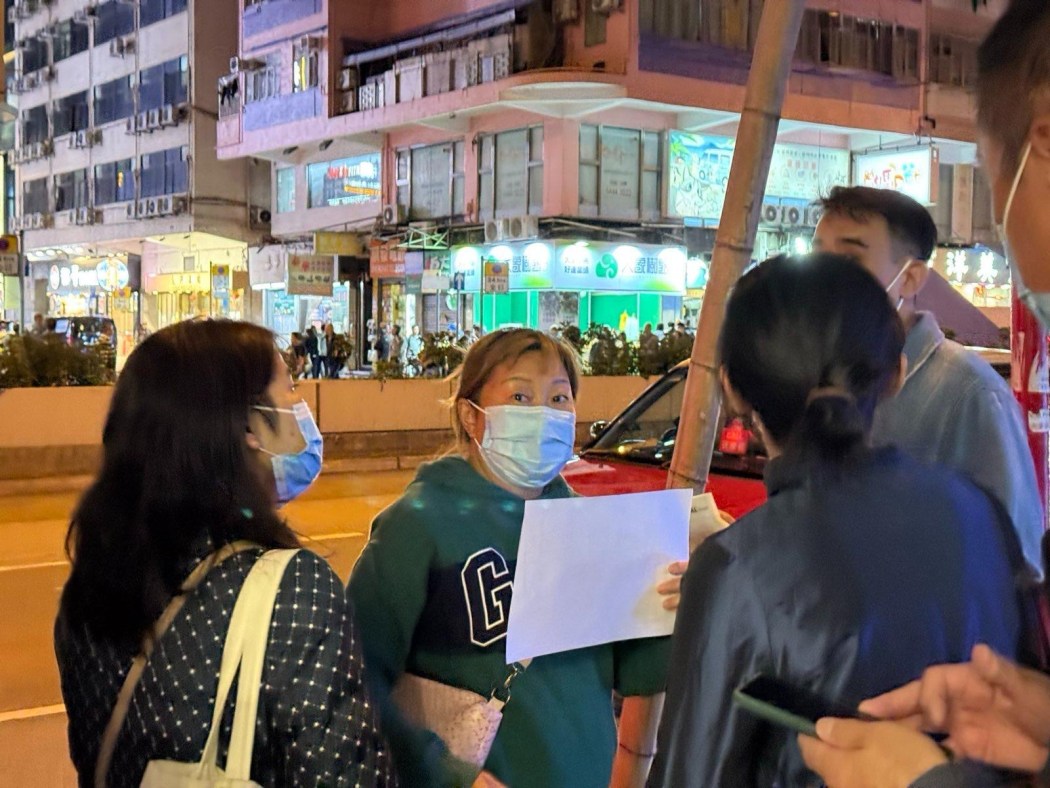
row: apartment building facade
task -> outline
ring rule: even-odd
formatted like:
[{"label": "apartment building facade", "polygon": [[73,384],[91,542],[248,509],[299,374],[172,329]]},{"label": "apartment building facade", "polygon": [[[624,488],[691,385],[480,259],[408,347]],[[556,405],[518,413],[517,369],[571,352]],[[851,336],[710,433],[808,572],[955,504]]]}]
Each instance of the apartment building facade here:
[{"label": "apartment building facade", "polygon": [[214,150],[218,107],[216,80],[227,68],[229,50],[237,45],[237,3],[196,0],[49,0],[16,0],[12,7],[17,55],[8,82],[20,108],[14,149],[9,156],[15,169],[14,228],[22,233],[31,271],[26,313],[106,315],[116,320],[123,353],[133,346],[143,325],[149,330],[197,314],[248,316],[250,293],[244,285],[247,242],[263,236],[268,207],[266,167],[254,200],[251,161],[219,161]]},{"label": "apartment building facade", "polygon": [[[220,82],[219,158],[253,157],[272,162],[273,232],[285,245],[257,257],[268,272],[251,278],[266,295],[265,320],[279,330],[296,330],[323,313],[345,315],[348,329],[361,331],[366,317],[434,330],[449,327],[601,322],[621,327],[695,316],[701,301],[708,257],[721,206],[762,0],[530,0],[371,4],[322,0],[255,0],[240,8],[240,46]],[[983,189],[976,186],[972,88],[977,44],[1003,5],[994,1],[975,12],[967,0],[811,0],[805,12],[764,206],[757,255],[804,249],[818,217],[818,196],[837,183],[870,183],[902,188],[930,205],[944,239],[965,245],[994,239]],[[288,265],[325,265],[327,259],[335,308],[288,291]],[[1006,299],[1006,270],[999,257],[998,279],[982,289]],[[486,276],[486,261],[509,266],[509,283]]]}]

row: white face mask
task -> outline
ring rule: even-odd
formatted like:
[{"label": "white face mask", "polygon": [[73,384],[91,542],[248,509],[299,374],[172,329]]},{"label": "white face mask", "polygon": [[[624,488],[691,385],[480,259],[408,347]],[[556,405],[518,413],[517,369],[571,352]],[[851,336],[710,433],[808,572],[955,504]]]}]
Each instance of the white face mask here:
[{"label": "white face mask", "polygon": [[1020,270],[1010,250],[1009,240],[1007,235],[1009,214],[1028,160],[1031,152],[1031,142],[1028,142],[1024,149],[1007,198],[1001,222],[996,225],[996,231],[1016,282],[1019,298],[1046,328],[1050,328],[1050,293],[1034,293],[1025,284]]},{"label": "white face mask", "polygon": [[473,407],[486,416],[484,437],[477,445],[486,464],[494,475],[510,486],[527,489],[536,489],[544,487],[555,479],[572,457],[575,438],[575,413],[542,406],[495,406],[483,409],[471,401]]}]

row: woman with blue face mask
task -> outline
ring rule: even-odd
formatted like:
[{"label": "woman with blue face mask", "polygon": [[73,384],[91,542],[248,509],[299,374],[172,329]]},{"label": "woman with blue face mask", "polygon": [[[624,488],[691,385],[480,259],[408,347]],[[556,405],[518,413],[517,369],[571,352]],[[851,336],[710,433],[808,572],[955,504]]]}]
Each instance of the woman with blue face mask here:
[{"label": "woman with blue face mask", "polygon": [[[578,368],[571,348],[535,330],[515,329],[488,334],[470,348],[461,370],[450,413],[458,444],[455,453],[422,467],[404,495],[374,521],[370,540],[352,574],[348,590],[359,620],[370,674],[376,682],[383,722],[404,785],[439,786],[472,785],[478,770],[458,760],[435,733],[410,722],[390,694],[407,673],[488,697],[509,678],[505,645],[514,574],[525,501],[574,495],[559,473],[573,455]],[[612,644],[537,658],[513,679],[512,694],[477,785],[596,787],[622,784],[648,767],[644,725],[649,697],[663,691],[668,638]],[[614,689],[626,696],[618,746],[612,703]]]},{"label": "woman with blue face mask", "polygon": [[[300,547],[298,539],[274,508],[305,490],[321,470],[321,438],[309,409],[297,394],[269,330],[246,323],[203,320],[180,323],[153,334],[132,353],[116,385],[104,430],[101,470],[76,507],[67,541],[72,561],[55,628],[55,645],[69,727],[70,752],[82,785],[138,786],[153,761],[199,762],[211,729],[224,643],[241,586],[266,550]],[[395,785],[393,766],[364,683],[360,645],[341,582],[323,558],[299,548],[283,572],[267,637],[254,730],[250,776],[259,785]],[[218,750],[224,763],[232,738],[229,721],[238,705],[232,696],[224,707],[226,726],[218,726]],[[178,598],[183,603],[158,637],[158,624]],[[139,678],[134,678],[140,654],[149,655]]]}]

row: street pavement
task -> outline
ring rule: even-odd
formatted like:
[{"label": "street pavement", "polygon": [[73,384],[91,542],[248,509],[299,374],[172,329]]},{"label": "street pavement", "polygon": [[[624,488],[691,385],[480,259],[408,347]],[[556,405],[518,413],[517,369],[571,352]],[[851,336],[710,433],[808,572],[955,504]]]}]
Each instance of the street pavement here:
[{"label": "street pavement", "polygon": [[[60,590],[69,572],[63,546],[69,518],[83,480],[75,479],[44,486],[51,490],[0,495],[0,528],[4,546],[0,554],[0,776],[3,786],[76,786],[75,776],[67,754],[65,720],[53,651],[52,631]],[[383,471],[366,473],[325,473],[301,499],[291,503],[284,510],[289,522],[304,539],[305,545],[327,558],[344,582],[363,547],[372,517],[396,498],[412,478],[412,471]]]}]

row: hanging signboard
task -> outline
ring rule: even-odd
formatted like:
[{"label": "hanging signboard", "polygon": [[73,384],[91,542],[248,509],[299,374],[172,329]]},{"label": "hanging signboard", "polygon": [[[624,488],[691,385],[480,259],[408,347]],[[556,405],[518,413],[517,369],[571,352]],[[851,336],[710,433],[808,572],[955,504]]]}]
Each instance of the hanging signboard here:
[{"label": "hanging signboard", "polygon": [[[720,218],[735,144],[733,138],[692,134],[671,130],[668,134],[668,175],[667,212],[672,216],[716,222]],[[850,155],[848,150],[807,145],[777,144],[773,152],[764,196],[814,202],[827,195],[834,186],[849,184]]]},{"label": "hanging signboard", "polygon": [[372,279],[400,279],[405,277],[405,264],[406,250],[393,243],[386,244],[379,242],[374,242],[370,247],[370,258],[369,273]]},{"label": "hanging signboard", "polygon": [[365,255],[364,246],[360,237],[357,233],[337,232],[314,232],[314,254],[319,255],[348,256],[358,257]]},{"label": "hanging signboard", "polygon": [[893,190],[911,197],[926,206],[936,200],[935,177],[938,161],[935,148],[931,146],[892,151],[882,151],[854,156],[854,185]]},{"label": "hanging signboard", "polygon": [[284,285],[287,280],[287,249],[281,245],[268,245],[257,249],[249,247],[248,263],[249,279],[252,287],[264,285]]},{"label": "hanging signboard", "polygon": [[306,255],[289,255],[287,269],[287,293],[291,295],[301,295],[332,296],[335,278],[335,258],[330,256]]}]

